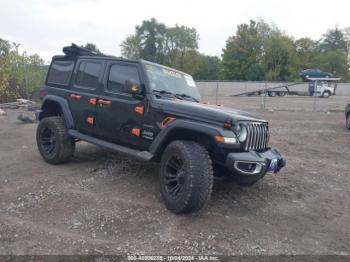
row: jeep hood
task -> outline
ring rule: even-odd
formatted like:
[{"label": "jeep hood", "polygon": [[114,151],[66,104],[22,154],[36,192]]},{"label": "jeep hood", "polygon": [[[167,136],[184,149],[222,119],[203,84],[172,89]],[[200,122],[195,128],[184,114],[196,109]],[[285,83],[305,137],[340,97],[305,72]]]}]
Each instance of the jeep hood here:
[{"label": "jeep hood", "polygon": [[157,100],[159,108],[165,113],[170,115],[206,122],[211,122],[222,123],[229,122],[236,123],[239,121],[252,121],[267,122],[264,120],[256,117],[246,112],[226,107],[214,105],[199,103],[194,102],[185,100],[174,100],[160,99]]}]

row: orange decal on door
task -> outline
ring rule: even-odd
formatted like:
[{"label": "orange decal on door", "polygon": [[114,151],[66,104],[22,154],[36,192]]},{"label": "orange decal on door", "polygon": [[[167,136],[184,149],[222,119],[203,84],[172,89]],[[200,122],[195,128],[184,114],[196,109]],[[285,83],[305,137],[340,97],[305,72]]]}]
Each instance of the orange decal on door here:
[{"label": "orange decal on door", "polygon": [[132,134],[136,136],[140,136],[141,134],[141,129],[139,128],[133,128],[131,132]]},{"label": "orange decal on door", "polygon": [[87,117],[87,120],[86,120],[88,124],[93,125],[94,125],[94,117]]},{"label": "orange decal on door", "polygon": [[142,106],[136,106],[135,108],[135,112],[139,114],[143,115],[144,111],[144,107]]},{"label": "orange decal on door", "polygon": [[90,97],[89,104],[96,105],[97,103],[97,99],[95,98],[91,98]]}]

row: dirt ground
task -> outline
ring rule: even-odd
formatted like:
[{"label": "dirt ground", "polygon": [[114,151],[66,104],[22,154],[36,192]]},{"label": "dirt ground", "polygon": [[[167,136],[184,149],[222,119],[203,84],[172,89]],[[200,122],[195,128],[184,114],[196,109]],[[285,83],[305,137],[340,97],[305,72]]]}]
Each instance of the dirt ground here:
[{"label": "dirt ground", "polygon": [[[221,103],[243,109],[252,109],[270,122],[271,134],[271,145],[276,146],[288,160],[287,166],[279,174],[267,176],[252,188],[241,188],[233,184],[216,182],[209,205],[206,209],[196,214],[179,216],[168,212],[160,199],[157,164],[138,162],[83,142],[78,143],[74,159],[69,164],[54,166],[45,163],[37,151],[35,139],[36,124],[22,124],[16,118],[19,112],[15,110],[7,110],[7,116],[0,116],[0,254],[193,254],[229,254],[233,255],[248,254],[350,254],[350,131],[345,129],[345,118],[342,111],[348,98],[332,97],[324,102],[330,107],[324,107],[324,112],[309,112],[311,99],[287,98],[270,98],[268,110],[260,110],[259,98],[222,98]],[[290,110],[277,111],[286,108],[286,104],[290,105]]]}]

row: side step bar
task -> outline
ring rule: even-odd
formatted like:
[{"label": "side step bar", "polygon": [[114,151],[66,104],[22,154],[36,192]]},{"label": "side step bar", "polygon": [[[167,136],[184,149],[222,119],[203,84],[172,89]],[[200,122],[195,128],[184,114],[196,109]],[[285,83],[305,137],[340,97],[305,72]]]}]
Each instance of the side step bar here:
[{"label": "side step bar", "polygon": [[96,145],[99,146],[118,152],[126,154],[134,157],[140,160],[146,161],[150,161],[153,157],[153,156],[154,155],[147,151],[141,151],[133,149],[102,140],[97,138],[92,137],[81,133],[76,130],[71,129],[67,131],[70,136],[71,136]]}]

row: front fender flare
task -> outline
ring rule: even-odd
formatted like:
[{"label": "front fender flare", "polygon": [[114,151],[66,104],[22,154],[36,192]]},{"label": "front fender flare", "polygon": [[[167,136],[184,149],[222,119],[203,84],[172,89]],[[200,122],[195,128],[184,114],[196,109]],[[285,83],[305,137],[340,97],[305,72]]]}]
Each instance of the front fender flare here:
[{"label": "front fender flare", "polygon": [[204,134],[209,136],[213,138],[218,135],[227,136],[229,137],[233,135],[233,131],[225,130],[219,127],[204,123],[193,121],[181,119],[177,119],[172,122],[160,131],[159,133],[151,145],[149,150],[152,154],[156,155],[171,135],[171,133],[177,129],[182,129],[195,132]]}]

